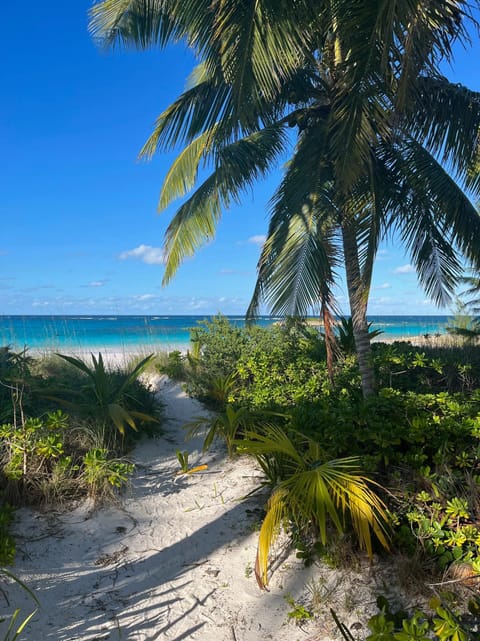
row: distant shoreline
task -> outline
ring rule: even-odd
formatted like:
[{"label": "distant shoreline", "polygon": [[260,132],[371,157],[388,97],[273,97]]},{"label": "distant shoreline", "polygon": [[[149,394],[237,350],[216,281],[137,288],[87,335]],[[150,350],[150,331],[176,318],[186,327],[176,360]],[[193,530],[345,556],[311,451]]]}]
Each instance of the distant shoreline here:
[{"label": "distant shoreline", "polygon": [[[217,317],[195,316],[125,316],[42,316],[28,317],[0,316],[0,345],[10,345],[16,352],[26,347],[31,351],[40,352],[45,351],[93,353],[110,351],[128,354],[171,351],[176,350],[185,351],[189,348],[191,330],[204,321],[211,322]],[[418,340],[418,336],[441,334],[445,334],[445,327],[452,317],[448,316],[373,316],[369,318],[373,329],[381,331],[380,340],[391,342],[395,340]],[[261,327],[271,327],[280,320],[277,318],[264,316],[259,319],[257,325]],[[227,316],[227,320],[236,327],[245,327],[244,316]],[[306,321],[311,326],[322,328],[320,320],[310,316]]]},{"label": "distant shoreline", "polygon": [[[102,347],[98,346],[86,349],[82,348],[69,348],[61,350],[54,348],[36,348],[28,349],[28,354],[34,358],[39,358],[52,356],[58,353],[74,356],[88,362],[91,361],[92,355],[96,357],[101,354],[106,364],[112,367],[120,367],[136,359],[143,358],[150,354],[163,354],[178,350],[182,355],[186,355],[189,350],[189,343],[169,346],[161,345],[161,349],[154,349],[148,345],[131,346],[127,349],[113,346]],[[425,335],[394,337],[385,337],[381,335],[373,339],[371,343],[377,343],[393,344],[397,342],[409,343],[417,347],[447,347],[457,344],[456,339],[448,334],[426,338]]]}]

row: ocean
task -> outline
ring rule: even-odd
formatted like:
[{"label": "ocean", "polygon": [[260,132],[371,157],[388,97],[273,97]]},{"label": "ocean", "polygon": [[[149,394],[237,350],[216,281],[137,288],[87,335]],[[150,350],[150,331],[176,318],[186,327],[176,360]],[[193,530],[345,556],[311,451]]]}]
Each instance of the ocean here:
[{"label": "ocean", "polygon": [[[9,345],[15,350],[26,348],[44,351],[117,351],[126,352],[167,351],[175,349],[186,350],[189,344],[190,330],[203,320],[213,318],[209,316],[82,316],[15,316],[0,316],[0,345]],[[373,323],[372,328],[381,330],[386,339],[405,338],[428,334],[444,334],[446,325],[452,316],[373,316],[368,319]],[[271,317],[261,317],[258,322],[261,326],[268,326],[279,320]],[[229,320],[236,325],[243,326],[245,321],[243,316],[227,316]]]}]

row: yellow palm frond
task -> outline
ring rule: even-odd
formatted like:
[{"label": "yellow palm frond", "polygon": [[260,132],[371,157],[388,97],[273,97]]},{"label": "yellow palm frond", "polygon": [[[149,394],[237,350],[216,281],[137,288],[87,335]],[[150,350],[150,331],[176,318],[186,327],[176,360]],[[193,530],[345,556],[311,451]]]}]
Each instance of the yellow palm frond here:
[{"label": "yellow palm frond", "polygon": [[285,488],[278,488],[271,496],[267,505],[267,512],[261,527],[259,536],[255,566],[255,574],[258,585],[261,589],[265,589],[268,584],[268,576],[267,576],[269,552],[279,532],[281,523],[285,516],[287,491]]}]

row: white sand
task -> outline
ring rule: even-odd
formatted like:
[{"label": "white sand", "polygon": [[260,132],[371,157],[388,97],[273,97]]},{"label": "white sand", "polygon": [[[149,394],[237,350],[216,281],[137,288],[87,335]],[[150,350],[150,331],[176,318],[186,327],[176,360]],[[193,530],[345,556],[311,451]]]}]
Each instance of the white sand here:
[{"label": "white sand", "polygon": [[[294,553],[277,547],[269,593],[259,591],[252,572],[257,540],[258,510],[266,498],[260,495],[240,500],[259,483],[260,473],[249,458],[226,459],[222,448],[200,457],[200,439],[185,443],[182,425],[204,411],[200,404],[186,396],[179,385],[157,376],[156,381],[169,418],[165,437],[140,443],[133,454],[138,466],[130,488],[118,505],[94,511],[88,503],[68,512],[42,514],[26,509],[20,510],[16,530],[18,552],[14,572],[36,592],[42,607],[20,639],[31,641],[125,641],[184,640],[203,641],[294,641],[298,640],[321,641],[340,637],[328,610],[332,606],[347,625],[352,626],[356,636],[366,637],[364,624],[369,614],[375,613],[375,595],[389,592],[392,580],[366,562],[350,573],[316,565],[305,569]],[[0,614],[9,614],[18,606],[26,616],[33,606],[18,586],[6,582],[0,591]],[[292,608],[285,600],[286,594],[303,603],[314,594],[316,618],[299,626],[287,619]],[[208,462],[207,472],[179,477],[175,448],[190,450],[190,461]]]}]

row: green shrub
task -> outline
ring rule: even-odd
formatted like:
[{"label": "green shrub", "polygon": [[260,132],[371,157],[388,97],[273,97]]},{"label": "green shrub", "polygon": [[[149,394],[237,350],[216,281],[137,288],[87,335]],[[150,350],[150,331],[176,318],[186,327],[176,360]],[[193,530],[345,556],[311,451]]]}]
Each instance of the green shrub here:
[{"label": "green shrub", "polygon": [[115,457],[115,453],[95,445],[99,434],[85,427],[71,428],[69,417],[58,410],[40,418],[28,418],[20,425],[5,424],[0,427],[1,449],[1,467],[6,496],[18,503],[58,502],[68,498],[78,497],[87,493],[93,496],[97,495],[102,498],[112,494],[110,486],[120,488],[133,469],[131,465]]},{"label": "green shrub", "polygon": [[[459,609],[455,604],[455,595],[451,593],[443,593],[438,597],[432,598],[429,604],[432,610],[432,615],[419,610],[409,613],[403,610],[392,611],[390,605],[385,597],[381,596],[376,600],[381,613],[369,618],[368,625],[370,633],[364,641],[473,641],[478,638],[478,615],[480,611],[480,599],[475,596],[468,600],[467,608]],[[332,615],[339,630],[345,641],[359,641],[338,618],[335,612],[331,610]]]},{"label": "green shrub", "polygon": [[304,399],[310,399],[327,392],[330,386],[325,367],[325,346],[318,331],[292,319],[284,324],[266,328],[256,326],[236,327],[222,317],[217,317],[210,322],[205,321],[194,332],[194,338],[199,350],[199,355],[187,379],[187,388],[190,393],[208,401],[215,401],[215,392],[218,388],[218,382],[233,377],[235,381],[235,392],[227,395],[225,400],[237,402],[252,408],[273,409],[290,406]]},{"label": "green shrub", "polygon": [[179,350],[174,350],[163,357],[157,364],[157,368],[159,372],[166,375],[173,380],[186,380],[187,377],[186,358]]},{"label": "green shrub", "polygon": [[25,349],[20,352],[15,352],[8,346],[4,346],[0,348],[0,423],[13,421],[15,413],[20,410],[20,405],[28,411],[33,405],[32,392],[31,388],[32,384],[32,380],[30,369],[32,362],[32,358],[27,355],[27,350]]},{"label": "green shrub", "polygon": [[41,486],[50,475],[59,461],[66,461],[64,444],[65,440],[65,434],[68,424],[68,417],[60,411],[49,413],[45,418],[26,418],[20,425],[6,424],[0,426],[2,473],[23,498],[34,499],[40,492]]},{"label": "green shrub", "polygon": [[409,342],[396,342],[392,344],[374,343],[372,347],[376,372],[378,387],[392,387],[404,391],[414,391],[426,393],[447,391],[451,393],[462,391],[470,392],[480,387],[480,346],[444,345],[424,345],[420,348],[412,346]]},{"label": "green shrub", "polygon": [[[363,470],[391,491],[385,496],[396,530],[394,541],[398,548],[435,559],[442,570],[458,560],[469,565],[475,573],[480,571],[479,534],[474,524],[479,522],[480,430],[480,350],[464,351],[458,347],[441,349],[431,345],[420,350],[407,343],[373,344],[373,352],[379,387],[378,393],[366,399],[362,397],[355,355],[347,355],[337,361],[334,384],[329,381],[326,369],[324,347],[319,333],[295,321],[265,329],[232,327],[226,319],[218,318],[197,330],[196,340],[199,351],[195,365],[190,371],[189,390],[216,403],[220,413],[209,425],[209,436],[222,435],[237,444],[243,433],[232,420],[226,422],[225,407],[230,408],[231,420],[236,411],[274,411],[270,419],[290,438],[301,432],[320,445],[325,461],[356,455]],[[266,477],[281,482],[282,474],[277,461],[271,458],[260,461]],[[449,516],[465,499],[468,503],[467,517],[460,516],[455,520]],[[468,495],[460,489],[468,486]],[[422,491],[428,493],[421,502]]]},{"label": "green shrub", "polygon": [[128,480],[134,469],[134,465],[123,460],[111,458],[107,449],[103,448],[93,448],[86,453],[83,459],[82,473],[88,488],[89,495],[97,500],[105,500],[105,498],[112,498],[117,490],[121,488]]}]

